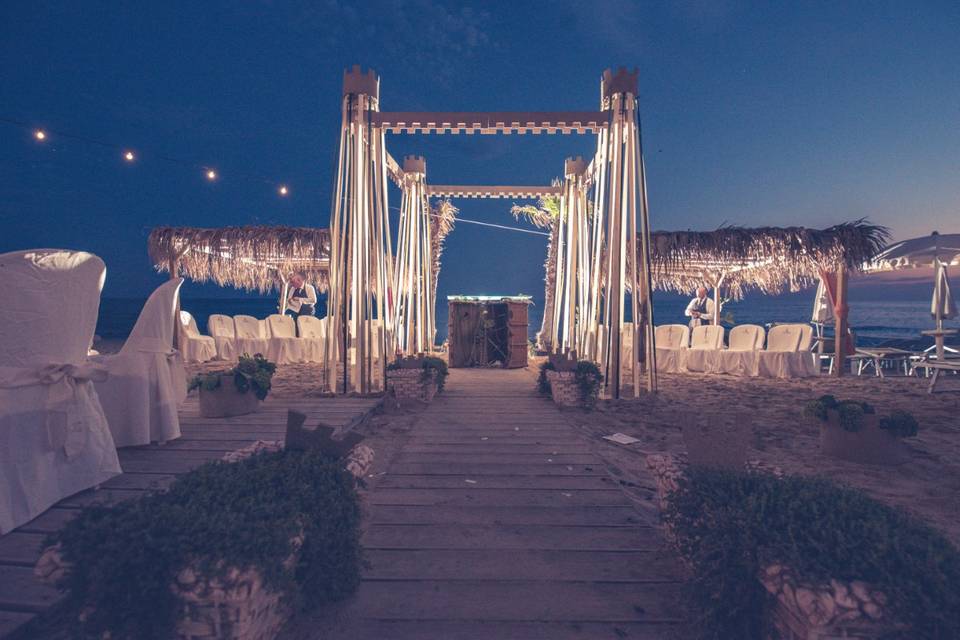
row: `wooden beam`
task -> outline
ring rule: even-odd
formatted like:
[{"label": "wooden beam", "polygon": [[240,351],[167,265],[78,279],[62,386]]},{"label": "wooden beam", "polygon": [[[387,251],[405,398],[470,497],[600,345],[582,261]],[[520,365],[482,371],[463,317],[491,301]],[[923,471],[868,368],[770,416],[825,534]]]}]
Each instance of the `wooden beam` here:
[{"label": "wooden beam", "polygon": [[427,196],[453,198],[494,198],[533,199],[562,195],[562,187],[558,186],[495,186],[473,185],[429,185],[426,189]]},{"label": "wooden beam", "polygon": [[483,134],[510,133],[527,134],[553,133],[572,134],[597,133],[609,125],[610,113],[601,111],[572,111],[568,112],[381,112],[372,114],[371,123],[375,126],[396,133],[452,133]]},{"label": "wooden beam", "polygon": [[843,376],[845,368],[845,356],[844,347],[848,331],[847,314],[847,271],[845,266],[842,262],[838,264],[836,275],[836,305],[834,310],[835,326],[834,363],[833,372],[836,377]]}]

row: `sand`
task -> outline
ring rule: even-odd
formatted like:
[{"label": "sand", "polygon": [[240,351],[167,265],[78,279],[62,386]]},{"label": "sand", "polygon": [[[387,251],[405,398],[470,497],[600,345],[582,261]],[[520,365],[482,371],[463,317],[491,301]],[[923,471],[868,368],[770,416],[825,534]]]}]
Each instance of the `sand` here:
[{"label": "sand", "polygon": [[[657,452],[676,453],[685,451],[681,431],[685,412],[696,409],[721,421],[737,420],[747,432],[748,457],[782,469],[786,473],[825,477],[857,487],[884,502],[905,508],[942,531],[957,545],[960,541],[960,377],[944,380],[941,391],[932,395],[926,393],[927,380],[912,378],[845,377],[841,379],[827,377],[793,380],[766,380],[702,374],[665,374],[660,377],[660,393],[655,397],[600,403],[593,413],[570,412],[569,417],[587,435],[596,440],[617,474],[622,474],[624,484],[636,481],[635,497],[648,503],[653,497],[648,472],[644,469],[643,454]],[[913,413],[920,423],[920,435],[905,440],[909,461],[896,466],[863,465],[830,458],[820,454],[818,425],[800,416],[804,403],[828,392],[842,399],[864,400],[874,405],[880,414],[897,408]],[[638,443],[626,446],[610,444],[601,437],[618,431],[640,439]]]}]

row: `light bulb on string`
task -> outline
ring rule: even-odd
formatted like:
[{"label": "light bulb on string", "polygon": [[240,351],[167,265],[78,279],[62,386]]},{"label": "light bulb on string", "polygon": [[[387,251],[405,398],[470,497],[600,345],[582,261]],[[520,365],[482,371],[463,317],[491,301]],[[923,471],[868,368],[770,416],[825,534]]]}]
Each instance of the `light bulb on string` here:
[{"label": "light bulb on string", "polygon": [[126,161],[129,162],[133,162],[136,158],[135,154],[132,151],[128,150],[126,151],[125,151],[123,156]]},{"label": "light bulb on string", "polygon": [[37,129],[34,133],[34,137],[39,141],[43,141],[45,140],[47,136],[46,132],[41,129]]}]

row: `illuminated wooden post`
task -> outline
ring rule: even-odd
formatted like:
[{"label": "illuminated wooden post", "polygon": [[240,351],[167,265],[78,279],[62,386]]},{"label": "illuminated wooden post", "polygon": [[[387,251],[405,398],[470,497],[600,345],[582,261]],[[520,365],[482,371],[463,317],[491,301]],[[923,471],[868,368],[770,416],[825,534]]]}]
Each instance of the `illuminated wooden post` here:
[{"label": "illuminated wooden post", "polygon": [[845,352],[844,347],[848,330],[847,280],[848,276],[845,264],[841,261],[837,264],[836,279],[836,303],[834,311],[835,327],[835,338],[834,351],[835,364],[833,368],[834,377],[843,377],[845,368]]},{"label": "illuminated wooden post", "polygon": [[[385,379],[385,363],[392,322],[387,316],[387,288],[391,278],[389,228],[386,185],[386,155],[383,130],[373,124],[372,114],[379,111],[379,79],[373,71],[362,73],[358,65],[344,73],[341,134],[338,167],[331,210],[330,288],[328,298],[328,327],[325,363],[328,390],[336,393],[342,379],[343,392],[367,394],[380,390]],[[381,376],[374,378],[373,340],[379,343]],[[337,369],[342,360],[344,376],[338,380]],[[375,318],[384,326],[382,331],[374,330]]]},{"label": "illuminated wooden post", "polygon": [[435,298],[432,269],[434,262],[432,240],[432,221],[425,181],[426,161],[420,156],[406,156],[404,160],[400,219],[398,236],[396,281],[394,287],[396,298],[394,313],[398,334],[398,347],[403,354],[410,355],[432,351],[436,331],[435,318]]}]

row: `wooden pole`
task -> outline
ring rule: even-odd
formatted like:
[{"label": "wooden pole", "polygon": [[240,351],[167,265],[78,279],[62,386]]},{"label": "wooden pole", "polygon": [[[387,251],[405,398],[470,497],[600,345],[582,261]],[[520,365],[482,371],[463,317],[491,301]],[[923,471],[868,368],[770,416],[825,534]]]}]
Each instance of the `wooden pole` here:
[{"label": "wooden pole", "polygon": [[847,304],[847,271],[844,263],[840,262],[837,267],[836,276],[836,303],[834,312],[835,320],[835,364],[833,370],[835,377],[843,377],[845,368],[845,354],[844,347],[848,331],[847,316],[848,311]]}]

